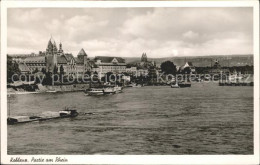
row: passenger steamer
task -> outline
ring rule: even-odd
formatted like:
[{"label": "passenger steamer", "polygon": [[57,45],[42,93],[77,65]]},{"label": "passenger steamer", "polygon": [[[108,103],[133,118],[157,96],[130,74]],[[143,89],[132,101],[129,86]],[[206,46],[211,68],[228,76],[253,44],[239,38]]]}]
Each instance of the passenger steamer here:
[{"label": "passenger steamer", "polygon": [[123,88],[119,86],[105,86],[101,87],[91,88],[85,90],[85,95],[91,96],[104,95],[112,94],[121,93]]}]

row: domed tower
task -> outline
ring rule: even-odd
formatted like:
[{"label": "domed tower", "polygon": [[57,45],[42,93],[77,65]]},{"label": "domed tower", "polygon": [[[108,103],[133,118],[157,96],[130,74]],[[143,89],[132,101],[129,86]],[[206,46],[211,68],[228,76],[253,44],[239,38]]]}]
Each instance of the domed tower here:
[{"label": "domed tower", "polygon": [[52,72],[52,74],[55,66],[57,67],[57,49],[56,44],[53,38],[51,37],[48,43],[46,50],[46,71],[48,72]]}]

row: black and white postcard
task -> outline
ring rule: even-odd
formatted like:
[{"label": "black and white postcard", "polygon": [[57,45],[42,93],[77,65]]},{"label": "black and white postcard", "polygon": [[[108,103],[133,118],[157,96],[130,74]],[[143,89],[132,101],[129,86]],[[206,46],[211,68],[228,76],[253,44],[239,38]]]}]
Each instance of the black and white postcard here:
[{"label": "black and white postcard", "polygon": [[205,1],[201,2],[185,1],[64,1],[2,1],[1,6],[1,164],[259,164],[259,1],[242,1],[238,2],[226,1]]}]

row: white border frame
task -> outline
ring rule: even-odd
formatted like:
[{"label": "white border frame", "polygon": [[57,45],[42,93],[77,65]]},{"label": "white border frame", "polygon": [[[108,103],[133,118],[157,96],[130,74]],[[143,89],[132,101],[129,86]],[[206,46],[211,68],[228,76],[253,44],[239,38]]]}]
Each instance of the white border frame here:
[{"label": "white border frame", "polygon": [[[2,1],[1,6],[1,46],[2,50],[1,59],[1,163],[8,164],[12,164],[9,159],[12,157],[19,157],[25,159],[31,160],[32,156],[36,158],[52,158],[55,160],[56,156],[65,157],[69,162],[61,164],[259,164],[259,2],[255,1],[218,1],[220,2],[214,1],[70,1]],[[253,7],[254,12],[254,88],[254,155],[136,155],[69,155],[7,155],[7,124],[6,120],[7,116],[7,105],[6,72],[7,37],[7,8],[24,8],[26,7],[35,8],[33,7],[48,8],[54,8],[58,7],[67,8],[82,8],[105,7],[109,8],[114,7]],[[25,164],[36,164],[37,163],[29,162]],[[12,163],[15,164],[23,164],[25,163]],[[46,163],[38,163],[40,164],[47,164]]]}]

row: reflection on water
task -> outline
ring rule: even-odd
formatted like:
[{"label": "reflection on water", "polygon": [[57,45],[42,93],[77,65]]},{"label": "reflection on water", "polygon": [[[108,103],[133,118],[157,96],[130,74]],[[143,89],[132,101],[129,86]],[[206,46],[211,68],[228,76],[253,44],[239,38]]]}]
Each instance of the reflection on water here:
[{"label": "reflection on water", "polygon": [[107,96],[101,96],[97,97],[85,96],[82,92],[64,93],[55,93],[20,95],[12,95],[10,99],[11,103],[11,115],[36,114],[46,111],[57,111],[66,106],[75,106],[80,113],[89,113],[72,119],[62,119],[8,126],[8,154],[120,154],[230,154],[253,154],[253,87],[221,87],[213,83],[194,83],[191,88],[184,88],[180,89],[167,87],[158,87],[126,88],[123,93]]}]

